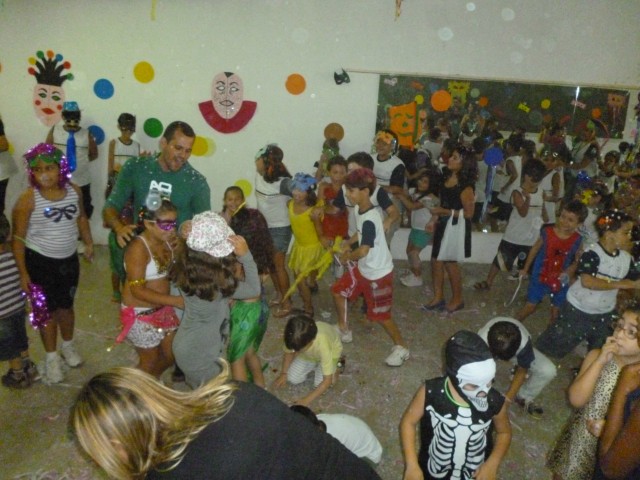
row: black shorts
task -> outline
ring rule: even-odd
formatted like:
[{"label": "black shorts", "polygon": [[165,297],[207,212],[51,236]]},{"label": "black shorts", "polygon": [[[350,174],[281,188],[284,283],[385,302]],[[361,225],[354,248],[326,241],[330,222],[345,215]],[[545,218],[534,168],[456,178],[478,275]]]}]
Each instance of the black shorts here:
[{"label": "black shorts", "polygon": [[46,297],[48,311],[52,312],[58,309],[69,309],[73,308],[75,294],[77,289],[79,278],[79,260],[76,252],[70,257],[63,259],[55,259],[44,256],[30,249],[26,249],[25,254],[25,259],[26,267],[32,283],[41,286]]},{"label": "black shorts", "polygon": [[28,339],[26,331],[26,313],[23,308],[16,312],[4,318],[0,319],[0,361],[6,361],[20,357],[21,352],[28,350]]},{"label": "black shorts", "polygon": [[[498,252],[493,261],[493,265],[504,271],[511,271],[514,267],[519,270],[523,267],[527,257],[532,247],[522,245],[514,244],[504,240],[501,241],[498,248]],[[499,257],[503,258],[501,262]]]}]

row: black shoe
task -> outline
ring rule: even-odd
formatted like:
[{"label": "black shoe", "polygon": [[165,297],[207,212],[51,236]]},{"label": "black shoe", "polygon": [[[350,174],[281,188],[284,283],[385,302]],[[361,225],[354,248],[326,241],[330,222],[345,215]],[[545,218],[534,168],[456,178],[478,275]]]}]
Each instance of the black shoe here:
[{"label": "black shoe", "polygon": [[25,374],[29,379],[32,383],[41,380],[41,376],[34,362],[30,360],[25,360],[27,361],[23,361],[23,370]]},{"label": "black shoe", "polygon": [[172,382],[177,383],[181,383],[185,382],[185,376],[183,371],[176,365],[174,370],[171,376]]},{"label": "black shoe", "polygon": [[18,389],[25,389],[31,387],[31,382],[28,376],[23,372],[16,374],[11,368],[8,373],[2,377],[1,381],[4,386],[9,388]]}]

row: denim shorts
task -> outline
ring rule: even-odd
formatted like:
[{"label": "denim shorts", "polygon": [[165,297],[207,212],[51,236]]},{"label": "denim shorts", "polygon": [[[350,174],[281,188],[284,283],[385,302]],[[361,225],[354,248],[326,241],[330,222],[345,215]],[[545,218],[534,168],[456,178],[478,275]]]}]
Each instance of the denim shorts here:
[{"label": "denim shorts", "polygon": [[274,246],[275,252],[280,252],[286,254],[289,248],[290,243],[292,238],[292,231],[290,226],[286,226],[282,227],[277,227],[269,228],[269,232],[271,236]]},{"label": "denim shorts", "polygon": [[26,313],[24,309],[19,310],[19,311],[0,320],[0,361],[6,361],[20,357],[21,352],[28,350],[28,340],[26,330]]}]

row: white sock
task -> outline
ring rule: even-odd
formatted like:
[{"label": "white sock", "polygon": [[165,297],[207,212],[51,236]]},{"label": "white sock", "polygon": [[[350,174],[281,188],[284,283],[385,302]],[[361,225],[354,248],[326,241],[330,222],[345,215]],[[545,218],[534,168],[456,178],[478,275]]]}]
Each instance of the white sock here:
[{"label": "white sock", "polygon": [[61,346],[61,348],[65,349],[64,348],[72,345],[73,343],[73,339],[68,341],[63,340]]},{"label": "white sock", "polygon": [[57,351],[53,351],[55,352],[47,352],[46,355],[46,359],[47,361],[52,360],[58,357],[58,355]]}]

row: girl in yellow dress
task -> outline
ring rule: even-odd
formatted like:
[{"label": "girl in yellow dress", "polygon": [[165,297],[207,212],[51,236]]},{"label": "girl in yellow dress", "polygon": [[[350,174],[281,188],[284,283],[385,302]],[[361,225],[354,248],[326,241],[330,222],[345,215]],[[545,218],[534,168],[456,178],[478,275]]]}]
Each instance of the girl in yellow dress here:
[{"label": "girl in yellow dress", "polygon": [[[294,176],[292,199],[288,203],[288,209],[294,240],[288,265],[296,277],[318,262],[324,252],[320,239],[322,235],[322,202],[317,200],[315,191],[317,180],[310,175],[299,173]],[[312,317],[314,312],[311,293],[315,283],[315,272],[312,272],[307,279],[313,279],[311,285],[306,281],[299,282],[298,289],[303,301],[303,308],[305,313]]]}]

